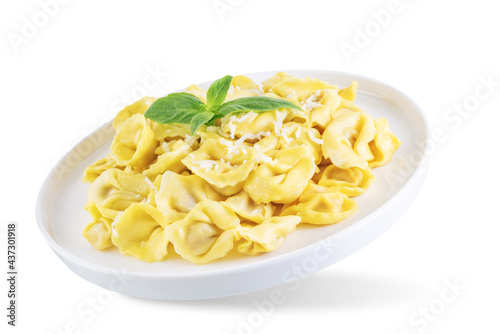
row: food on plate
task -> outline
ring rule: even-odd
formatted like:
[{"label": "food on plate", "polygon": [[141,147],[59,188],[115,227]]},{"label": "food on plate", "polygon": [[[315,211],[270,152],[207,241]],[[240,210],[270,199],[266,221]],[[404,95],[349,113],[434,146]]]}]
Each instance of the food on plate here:
[{"label": "food on plate", "polygon": [[90,184],[86,208],[92,219],[82,234],[93,247],[99,250],[115,247],[121,252],[148,262],[169,260],[169,252],[175,252],[191,263],[202,264],[222,258],[232,251],[248,255],[256,255],[277,250],[285,241],[286,237],[302,224],[326,225],[340,222],[355,213],[358,207],[354,198],[368,191],[374,177],[371,169],[388,163],[401,143],[391,131],[385,118],[376,119],[354,104],[358,84],[354,82],[344,89],[314,78],[297,78],[281,72],[259,84],[244,76],[226,76],[214,82],[207,91],[193,84],[181,93],[174,93],[159,99],[145,97],[121,110],[112,122],[116,133],[111,146],[111,153],[88,167],[82,180]]}]

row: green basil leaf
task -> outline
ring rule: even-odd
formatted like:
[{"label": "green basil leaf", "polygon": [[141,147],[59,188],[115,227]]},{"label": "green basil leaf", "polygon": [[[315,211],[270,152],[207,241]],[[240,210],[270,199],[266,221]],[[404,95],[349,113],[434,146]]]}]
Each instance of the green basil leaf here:
[{"label": "green basil leaf", "polygon": [[206,111],[196,115],[191,119],[190,123],[190,127],[191,135],[194,135],[200,126],[211,120],[214,116],[213,112]]},{"label": "green basil leaf", "polygon": [[207,94],[207,101],[208,111],[212,111],[219,107],[224,101],[227,96],[228,91],[233,77],[229,75],[227,75],[213,82],[209,88]]},{"label": "green basil leaf", "polygon": [[253,111],[260,112],[278,109],[283,108],[290,108],[300,110],[302,111],[302,109],[290,101],[274,98],[262,96],[256,96],[254,97],[245,97],[236,99],[225,103],[218,108],[215,112],[215,118],[219,118],[223,117],[232,113]]},{"label": "green basil leaf", "polygon": [[148,109],[145,114],[145,117],[162,124],[171,124],[175,123],[184,124],[190,124],[193,117],[200,113],[207,112],[205,104],[194,95],[187,93],[173,93],[155,101]]}]

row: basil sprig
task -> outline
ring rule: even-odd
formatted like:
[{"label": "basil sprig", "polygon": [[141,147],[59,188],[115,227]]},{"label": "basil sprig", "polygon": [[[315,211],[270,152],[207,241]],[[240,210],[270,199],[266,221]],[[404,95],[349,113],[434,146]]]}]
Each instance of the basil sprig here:
[{"label": "basil sprig", "polygon": [[223,103],[227,96],[233,76],[228,75],[213,82],[209,88],[207,95],[207,105],[194,95],[189,93],[173,93],[157,100],[149,107],[144,116],[160,124],[189,124],[192,136],[203,124],[211,125],[215,124],[215,120],[234,113],[240,113],[252,111],[261,112],[284,108],[303,110],[293,103],[288,101],[269,97],[260,96],[239,98],[225,103]]}]

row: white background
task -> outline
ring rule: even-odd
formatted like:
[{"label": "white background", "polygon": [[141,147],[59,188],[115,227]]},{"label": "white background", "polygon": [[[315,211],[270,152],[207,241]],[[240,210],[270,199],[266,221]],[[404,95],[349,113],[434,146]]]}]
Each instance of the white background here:
[{"label": "white background", "polygon": [[[113,115],[131,96],[139,93],[150,68],[169,73],[148,86],[147,95],[161,96],[192,83],[199,83],[231,74],[287,69],[341,70],[375,78],[403,90],[423,107],[433,129],[443,129],[447,140],[434,146],[427,180],[415,203],[390,231],[361,251],[305,280],[297,291],[286,293],[286,300],[258,326],[246,329],[246,333],[315,332],[361,333],[499,333],[500,265],[499,173],[500,55],[498,11],[491,0],[460,1],[401,0],[395,13],[385,17],[384,27],[375,21],[373,14],[391,8],[390,1],[309,1],[221,0],[231,8],[218,14],[213,0],[167,1],[71,1],[58,5],[46,23],[39,1],[2,1],[0,7],[1,36],[0,87],[1,96],[0,149],[1,186],[0,217],[4,234],[9,220],[19,224],[19,292],[18,328],[7,327],[4,306],[7,302],[5,278],[1,286],[1,326],[11,333],[106,333],[113,332],[230,333],[243,332],[241,325],[256,309],[253,303],[269,297],[269,291],[223,299],[194,302],[166,302],[142,300],[111,293],[111,298],[83,317],[77,311],[105,292],[75,275],[55,255],[42,238],[35,221],[34,209],[37,194],[44,177],[67,150]],[[462,286],[455,296],[447,293],[448,303],[439,301],[448,281]],[[489,78],[496,83],[488,97],[475,98],[476,88],[485,95],[488,89],[480,81]],[[471,112],[447,114],[450,107],[465,105]],[[349,44],[358,49],[348,57],[340,47]],[[366,28],[371,36],[362,43],[359,31]],[[418,314],[431,307],[428,321]],[[3,234],[1,262],[5,262],[5,238]],[[29,31],[27,20],[40,26]],[[453,122],[444,120],[446,115],[455,117]]]}]

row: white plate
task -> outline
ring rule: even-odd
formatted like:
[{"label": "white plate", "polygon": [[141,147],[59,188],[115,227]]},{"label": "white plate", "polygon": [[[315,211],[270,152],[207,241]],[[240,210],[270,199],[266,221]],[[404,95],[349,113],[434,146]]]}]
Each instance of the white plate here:
[{"label": "white plate", "polygon": [[[374,169],[376,180],[365,194],[356,198],[360,208],[356,214],[337,224],[326,226],[302,227],[290,235],[282,247],[276,251],[255,257],[235,257],[204,265],[196,265],[179,258],[157,263],[146,263],[130,256],[121,255],[118,250],[96,251],[80,234],[91,217],[82,209],[87,200],[88,185],[82,183],[81,178],[86,167],[108,153],[114,132],[109,122],[83,140],[64,157],[48,176],[41,189],[37,204],[37,219],[40,230],[52,249],[70,269],[85,279],[102,287],[133,296],[156,299],[181,300],[213,298],[246,293],[275,286],[292,281],[330,265],[348,256],[374,240],[392,225],[406,210],[414,199],[423,182],[428,162],[428,155],[422,154],[428,134],[428,127],[422,112],[414,102],[397,90],[378,81],[352,74],[327,71],[286,71],[292,75],[299,77],[309,76],[343,87],[347,86],[354,80],[358,80],[359,86],[356,104],[375,117],[386,117],[392,130],[402,141],[402,145],[388,164]],[[276,72],[265,72],[247,75],[258,83],[271,76]],[[200,87],[208,88],[209,82]]]}]

